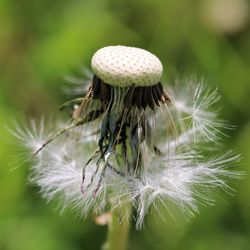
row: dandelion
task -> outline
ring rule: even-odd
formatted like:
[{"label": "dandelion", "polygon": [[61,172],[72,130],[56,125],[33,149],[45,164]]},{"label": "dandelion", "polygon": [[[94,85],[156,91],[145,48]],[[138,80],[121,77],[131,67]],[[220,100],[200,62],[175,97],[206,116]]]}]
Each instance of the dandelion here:
[{"label": "dandelion", "polygon": [[118,224],[128,227],[131,210],[135,211],[135,224],[137,228],[141,228],[145,216],[150,207],[158,210],[160,206],[164,206],[168,209],[170,204],[177,206],[186,214],[192,215],[198,212],[199,204],[209,205],[214,203],[213,191],[218,188],[229,189],[225,177],[237,177],[238,175],[228,169],[239,161],[239,157],[232,150],[217,154],[222,134],[220,130],[227,127],[224,122],[218,118],[214,106],[219,98],[217,92],[207,90],[204,84],[188,81],[181,85],[163,88],[162,80],[163,66],[159,59],[148,51],[138,48],[122,46],[108,46],[97,51],[92,58],[91,65],[94,73],[85,96],[68,102],[60,108],[67,106],[75,107],[72,113],[72,119],[64,125],[55,123],[54,134],[50,136],[38,147],[37,141],[45,137],[40,134],[44,129],[44,122],[31,130],[17,131],[16,134],[31,150],[34,157],[34,164],[32,168],[31,181],[40,187],[42,195],[49,201],[58,198],[62,204],[62,208],[73,207],[81,216],[86,216],[90,213],[101,214],[113,214],[112,224],[117,218]]}]

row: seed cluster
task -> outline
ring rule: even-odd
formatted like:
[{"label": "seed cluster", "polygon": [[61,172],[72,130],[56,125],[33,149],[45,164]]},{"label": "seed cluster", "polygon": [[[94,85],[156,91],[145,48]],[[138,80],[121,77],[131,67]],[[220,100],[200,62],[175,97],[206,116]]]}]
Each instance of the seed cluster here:
[{"label": "seed cluster", "polygon": [[[69,206],[76,208],[81,215],[106,213],[108,209],[122,212],[120,216],[121,221],[127,217],[123,206],[133,207],[133,217],[136,221],[136,227],[141,228],[145,214],[153,207],[158,214],[158,206],[169,208],[179,206],[181,210],[192,215],[197,212],[199,203],[212,205],[214,200],[209,191],[218,188],[229,188],[223,177],[238,178],[240,174],[227,169],[240,161],[240,156],[229,150],[220,155],[213,155],[221,146],[220,128],[231,128],[217,118],[216,107],[212,106],[220,99],[216,92],[205,89],[202,82],[192,85],[192,81],[188,80],[181,84],[170,87],[165,91],[161,82],[162,66],[158,58],[150,53],[142,49],[122,46],[111,46],[97,50],[92,59],[92,66],[94,74],[87,92],[82,98],[76,98],[65,103],[62,107],[72,106],[72,122],[67,122],[63,125],[55,121],[55,133],[47,132],[43,122],[38,126],[32,121],[30,130],[26,128],[18,128],[13,133],[32,153],[31,158],[37,156],[32,169],[31,181],[40,187],[41,193],[50,201],[59,197],[63,202],[63,209]],[[172,97],[170,102],[168,91]],[[215,147],[218,140],[219,148]],[[174,206],[169,206],[170,201]]]},{"label": "seed cluster", "polygon": [[[145,109],[149,106],[153,111],[156,106],[160,106],[160,104],[165,102],[170,101],[170,98],[166,92],[163,88],[161,82],[154,85],[145,87],[137,87],[133,85],[126,88],[122,88],[125,92],[123,102],[124,106],[128,108],[136,107],[139,109]],[[113,95],[114,87],[108,84],[104,83],[101,79],[94,75],[90,89],[91,96],[95,99],[99,99],[102,103],[109,103],[113,100]]]}]

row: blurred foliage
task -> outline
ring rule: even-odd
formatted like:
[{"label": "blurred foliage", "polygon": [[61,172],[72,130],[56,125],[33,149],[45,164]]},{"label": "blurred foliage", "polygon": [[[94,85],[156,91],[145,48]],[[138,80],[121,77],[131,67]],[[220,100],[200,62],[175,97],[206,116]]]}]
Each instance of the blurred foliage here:
[{"label": "blurred foliage", "polygon": [[141,47],[149,50],[159,56],[165,67],[165,82],[191,75],[206,78],[211,86],[217,86],[223,97],[220,103],[222,108],[222,117],[238,126],[226,143],[228,146],[239,149],[243,156],[242,164],[238,169],[246,171],[246,176],[243,180],[231,182],[236,191],[233,196],[222,194],[215,207],[201,209],[201,214],[187,222],[183,217],[176,215],[176,220],[167,214],[166,221],[148,215],[144,230],[139,232],[132,229],[130,236],[130,249],[173,250],[181,249],[190,250],[222,249],[232,250],[249,249],[250,241],[250,185],[248,172],[250,168],[250,48],[249,1],[245,0],[139,0],[75,0],[71,1],[61,0],[17,0],[0,0],[0,167],[0,250],[67,249],[99,249],[105,238],[106,228],[95,225],[92,217],[85,221],[76,217],[72,212],[66,212],[61,215],[54,211],[54,206],[48,205],[39,196],[36,189],[27,183],[29,164],[17,165],[23,157],[17,154],[15,141],[6,131],[6,127],[13,126],[13,119],[18,120],[30,116],[38,118],[42,115],[49,117],[57,113],[57,107],[67,98],[60,92],[64,76],[71,73],[73,69],[80,70],[85,66],[89,68],[91,55],[99,48],[107,45],[120,44]]}]

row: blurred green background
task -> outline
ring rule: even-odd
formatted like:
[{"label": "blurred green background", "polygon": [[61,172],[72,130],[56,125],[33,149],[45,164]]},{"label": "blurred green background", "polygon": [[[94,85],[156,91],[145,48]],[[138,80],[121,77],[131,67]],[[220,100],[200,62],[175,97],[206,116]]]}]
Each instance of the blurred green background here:
[{"label": "blurred green background", "polygon": [[187,221],[179,216],[174,220],[168,214],[165,221],[150,215],[146,219],[145,228],[141,231],[131,230],[129,249],[134,250],[146,249],[157,250],[167,249],[172,250],[211,250],[233,250],[250,249],[250,183],[249,179],[250,159],[250,46],[249,1],[243,0],[105,0],[70,1],[62,0],[0,0],[0,217],[0,250],[55,250],[100,249],[106,235],[106,228],[95,225],[92,218],[85,220],[76,218],[74,214],[68,211],[61,215],[56,212],[53,205],[48,205],[39,195],[36,188],[29,185],[27,179],[29,168],[28,162],[13,170],[16,161],[20,160],[16,150],[15,141],[6,131],[5,126],[13,126],[12,119],[21,120],[25,117],[52,117],[58,112],[57,108],[66,98],[61,91],[64,76],[75,70],[80,72],[84,66],[89,67],[92,54],[100,47],[118,44],[142,47],[156,54],[163,62],[165,69],[165,78],[167,82],[190,75],[206,78],[212,87],[217,86],[223,98],[220,102],[223,118],[236,125],[238,129],[228,132],[230,136],[225,143],[228,147],[238,148],[244,158],[239,169],[246,171],[246,177],[242,180],[232,181],[231,185],[236,191],[233,196],[222,192],[215,207],[201,208],[201,214]]}]

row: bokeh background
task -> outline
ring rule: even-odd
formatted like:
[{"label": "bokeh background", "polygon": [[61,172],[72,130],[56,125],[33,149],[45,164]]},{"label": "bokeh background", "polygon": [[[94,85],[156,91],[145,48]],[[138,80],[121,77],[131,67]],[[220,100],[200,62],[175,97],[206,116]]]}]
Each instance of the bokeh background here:
[{"label": "bokeh background", "polygon": [[141,231],[131,230],[129,249],[134,250],[146,249],[157,250],[191,250],[222,249],[233,250],[250,249],[250,183],[249,179],[250,159],[250,46],[249,1],[245,0],[92,0],[35,0],[0,0],[0,250],[56,250],[100,249],[106,235],[106,226],[96,226],[92,217],[85,220],[76,217],[72,212],[68,211],[60,215],[55,210],[55,206],[46,204],[39,195],[36,188],[28,184],[29,163],[15,164],[20,161],[15,140],[6,131],[6,127],[13,127],[13,120],[21,121],[31,117],[39,118],[43,116],[52,118],[58,112],[57,107],[67,98],[61,91],[65,75],[72,74],[80,75],[84,67],[89,67],[92,54],[99,48],[108,45],[121,44],[145,48],[156,54],[162,61],[165,67],[165,80],[169,83],[187,76],[194,75],[204,79],[213,87],[217,86],[222,96],[220,103],[222,117],[237,126],[236,130],[226,132],[231,136],[225,140],[225,146],[237,148],[243,157],[242,163],[237,169],[245,171],[246,175],[243,180],[232,181],[231,186],[237,191],[230,195],[222,192],[215,207],[201,208],[201,213],[187,222],[186,219],[178,216],[174,219],[166,213],[165,221],[150,215],[146,219],[145,228]]}]

